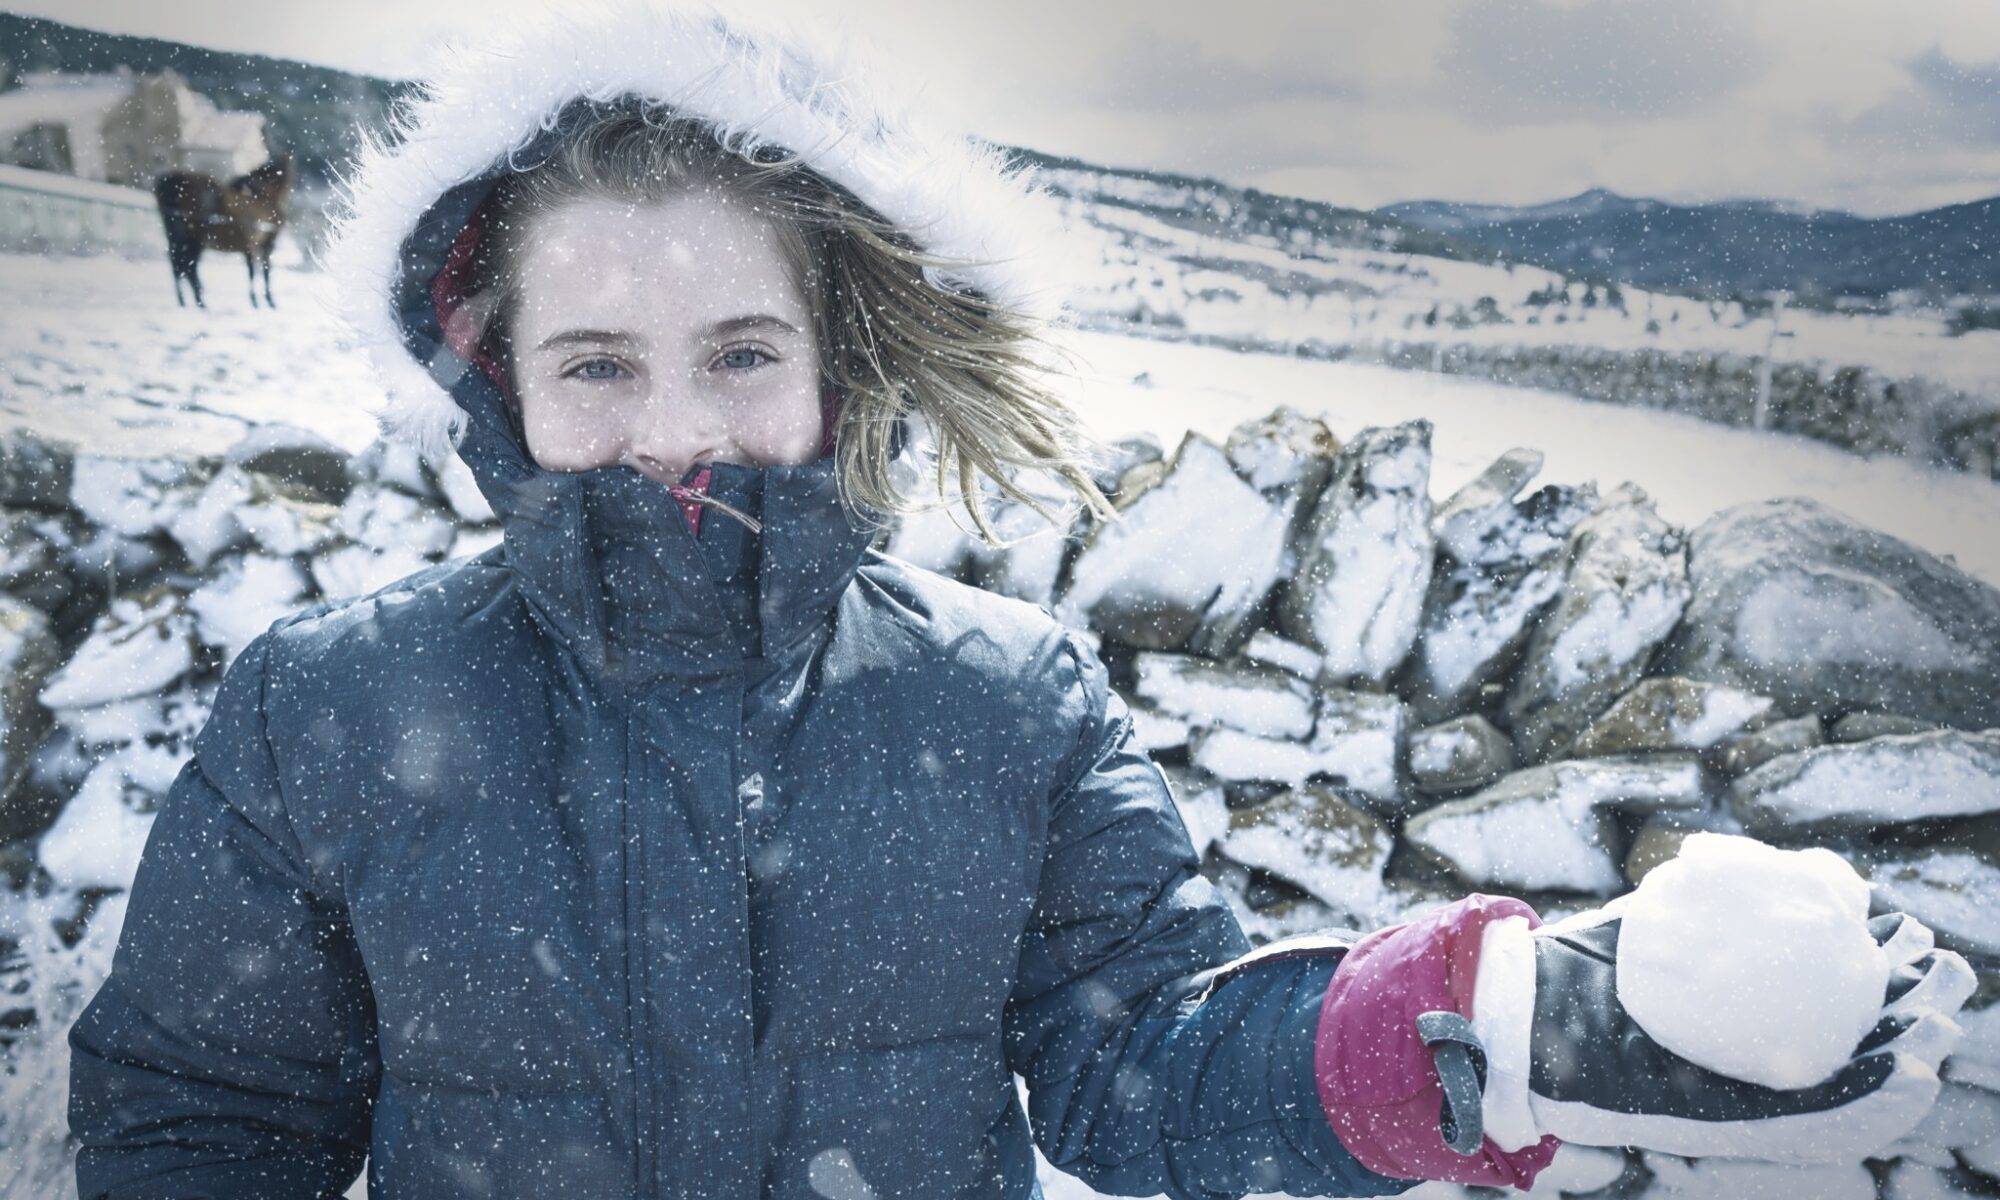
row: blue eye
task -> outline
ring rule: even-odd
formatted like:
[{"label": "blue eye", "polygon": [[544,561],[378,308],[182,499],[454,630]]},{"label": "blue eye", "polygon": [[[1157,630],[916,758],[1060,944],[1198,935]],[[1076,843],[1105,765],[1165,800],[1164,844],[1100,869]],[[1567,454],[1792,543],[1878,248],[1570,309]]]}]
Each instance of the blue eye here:
[{"label": "blue eye", "polygon": [[[586,360],[566,373],[565,377],[581,378],[593,381],[608,381],[618,378],[617,372],[623,369],[615,360],[600,357]],[[612,373],[594,372],[590,369],[599,367],[609,367]]]},{"label": "blue eye", "polygon": [[[735,347],[723,352],[718,361],[734,359],[733,366],[740,372],[754,371],[762,367],[766,362],[775,361],[775,356],[755,347]],[[742,356],[750,356],[747,361]]]}]

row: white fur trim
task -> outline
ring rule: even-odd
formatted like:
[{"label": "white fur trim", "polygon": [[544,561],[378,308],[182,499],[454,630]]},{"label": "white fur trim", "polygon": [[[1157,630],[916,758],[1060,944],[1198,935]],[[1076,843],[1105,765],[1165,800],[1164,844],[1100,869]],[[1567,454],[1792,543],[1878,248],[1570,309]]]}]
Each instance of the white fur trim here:
[{"label": "white fur trim", "polygon": [[769,143],[800,154],[806,164],[853,192],[932,253],[978,262],[953,278],[925,269],[937,287],[969,286],[1039,322],[1058,319],[1075,274],[1060,250],[1061,224],[1056,202],[998,148],[936,127],[925,117],[920,99],[886,68],[865,61],[844,28],[827,38],[718,10],[703,0],[666,7],[637,0],[612,0],[582,8],[570,4],[530,22],[507,21],[505,32],[445,45],[440,66],[392,116],[388,134],[366,133],[355,163],[338,182],[332,234],[319,262],[331,277],[335,308],[373,362],[390,399],[381,419],[386,432],[433,456],[455,444],[467,418],[431,370],[406,352],[392,306],[398,250],[425,210],[445,191],[482,173],[503,155],[523,147],[573,98],[607,100],[632,92],[713,121],[720,139],[746,155]]},{"label": "white fur trim", "polygon": [[1540,1140],[1545,1134],[1536,1124],[1529,1102],[1530,1042],[1536,990],[1535,951],[1525,917],[1516,916],[1489,923],[1483,930],[1472,1003],[1472,1028],[1486,1055],[1487,1075],[1481,1103],[1485,1132],[1503,1151],[1515,1152]]}]

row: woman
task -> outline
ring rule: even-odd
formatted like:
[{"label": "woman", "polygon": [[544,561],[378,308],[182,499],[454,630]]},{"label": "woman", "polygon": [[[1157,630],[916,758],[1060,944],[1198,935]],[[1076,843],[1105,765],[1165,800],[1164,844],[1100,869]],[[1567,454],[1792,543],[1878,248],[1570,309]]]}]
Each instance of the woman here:
[{"label": "woman", "polygon": [[[1909,1004],[1825,1087],[1781,1093],[1670,1061],[1620,1006],[1604,918],[1541,937],[1525,904],[1480,896],[1359,941],[1335,932],[1253,948],[1198,864],[1161,772],[1132,744],[1130,719],[1093,650],[1039,608],[965,587],[869,550],[876,518],[905,504],[895,479],[920,415],[962,495],[1023,468],[1048,469],[1103,513],[1078,419],[1035,381],[1051,299],[1032,265],[1034,196],[999,160],[932,131],[839,58],[721,17],[635,8],[593,25],[556,22],[454,63],[406,116],[400,141],[366,148],[328,265],[390,389],[389,428],[433,452],[455,443],[505,528],[501,547],[279,620],[235,661],[146,845],[112,975],[70,1033],[82,1196],[336,1196],[361,1168],[376,1200],[470,1197],[1038,1197],[1033,1150],[1102,1191],[1132,1195],[1391,1194],[1424,1177],[1527,1186],[1565,1135],[1704,1153],[1761,1138],[1780,1156],[1902,1132],[1935,1092],[1935,1054],[1905,1054]],[[1892,944],[1940,1015],[1963,1000],[1953,966],[1907,921]]]}]

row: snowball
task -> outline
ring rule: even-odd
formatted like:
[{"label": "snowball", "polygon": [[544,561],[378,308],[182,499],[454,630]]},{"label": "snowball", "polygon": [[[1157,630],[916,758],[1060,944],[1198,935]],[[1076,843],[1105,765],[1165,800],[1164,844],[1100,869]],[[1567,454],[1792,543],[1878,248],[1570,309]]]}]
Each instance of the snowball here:
[{"label": "snowball", "polygon": [[1676,858],[1657,868],[1622,903],[1617,969],[1618,999],[1644,1031],[1672,1052],[1720,1074],[1778,1089],[1799,1089],[1822,1083],[1843,1066],[1881,1015],[1891,964],[1868,930],[1869,886],[1844,860],[1826,849],[1780,850],[1746,837],[1698,831],[1687,838]]}]

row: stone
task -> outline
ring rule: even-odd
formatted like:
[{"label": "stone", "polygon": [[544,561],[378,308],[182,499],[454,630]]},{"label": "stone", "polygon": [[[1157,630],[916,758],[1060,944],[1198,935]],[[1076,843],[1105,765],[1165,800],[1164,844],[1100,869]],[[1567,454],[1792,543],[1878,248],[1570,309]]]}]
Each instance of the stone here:
[{"label": "stone", "polygon": [[202,642],[219,650],[226,667],[247,644],[279,619],[303,607],[311,600],[311,583],[295,558],[252,553],[228,559],[210,580],[188,594],[187,605],[196,620],[196,633]]},{"label": "stone", "polygon": [[0,505],[55,511],[68,510],[76,448],[65,442],[48,439],[24,429],[16,427],[0,429]]},{"label": "stone", "polygon": [[1278,667],[1310,682],[1318,678],[1321,660],[1318,652],[1310,647],[1286,638],[1267,628],[1253,633],[1237,656],[1242,661]]},{"label": "stone", "polygon": [[1432,795],[1444,795],[1486,786],[1515,768],[1516,760],[1512,741],[1483,716],[1471,714],[1422,729],[1411,735],[1409,747],[1409,770],[1416,790]]},{"label": "stone", "polygon": [[192,499],[186,488],[179,487],[195,474],[189,463],[169,458],[146,459],[82,454],[72,462],[69,505],[98,528],[128,538],[141,538],[166,528],[182,506]]},{"label": "stone", "polygon": [[1274,667],[1220,663],[1201,657],[1162,651],[1139,651],[1133,658],[1135,694],[1164,712],[1198,726],[1223,725],[1263,737],[1301,739],[1311,734],[1316,717],[1312,688],[1300,678]]},{"label": "stone", "polygon": [[1561,755],[1604,709],[1644,674],[1655,650],[1673,630],[1688,602],[1689,586],[1683,537],[1658,517],[1644,492],[1628,483],[1608,497],[1604,508],[1579,522],[1571,538],[1568,572],[1555,606],[1536,625],[1506,701],[1505,713],[1523,762],[1541,762]]},{"label": "stone", "polygon": [[194,619],[180,594],[165,584],[138,594],[114,599],[105,614],[94,623],[88,636],[40,689],[39,700],[51,709],[85,708],[159,692],[188,674],[194,665]]},{"label": "stone", "polygon": [[0,802],[4,798],[51,726],[49,712],[36,699],[60,659],[60,648],[48,616],[38,608],[0,592]]},{"label": "stone", "polygon": [[1766,723],[1774,702],[1732,687],[1669,676],[1642,680],[1597,718],[1569,750],[1573,758],[1677,750],[1705,751],[1723,740]]},{"label": "stone", "polygon": [[52,514],[33,511],[0,509],[0,595],[31,605],[52,618],[64,615],[78,597],[79,583],[62,553],[63,545],[73,545],[82,530],[68,527],[78,522],[73,513]]},{"label": "stone", "polygon": [[1069,624],[1092,627],[1110,640],[1140,649],[1189,649],[1223,658],[1241,646],[1226,644],[1230,638],[1247,639],[1251,630],[1239,617],[1260,607],[1278,579],[1286,548],[1285,516],[1236,474],[1221,446],[1199,434],[1189,432],[1160,480],[1143,489],[1120,488],[1120,521],[1093,524],[1071,567],[1067,587],[1054,611]]},{"label": "stone", "polygon": [[1190,740],[1190,763],[1229,783],[1255,783],[1298,787],[1310,782],[1328,784],[1380,811],[1396,808],[1400,803],[1397,767],[1403,736],[1403,707],[1396,697],[1379,694],[1345,692],[1335,689],[1318,693],[1314,729],[1309,740],[1266,737],[1220,726],[1201,731]]},{"label": "stone", "polygon": [[440,556],[449,548],[455,533],[454,522],[438,510],[398,490],[364,485],[353,489],[341,505],[337,522],[337,530],[356,543],[380,551],[410,551],[422,557]]},{"label": "stone", "polygon": [[1364,429],[1336,458],[1332,476],[1294,542],[1295,570],[1275,609],[1280,632],[1317,649],[1323,656],[1322,679],[1331,684],[1380,689],[1407,656],[1416,638],[1431,572],[1434,549],[1429,491],[1432,425],[1421,418],[1394,427]]},{"label": "stone", "polygon": [[337,505],[343,504],[354,485],[352,455],[307,428],[273,420],[256,425],[228,449],[224,462],[275,481],[284,490],[300,499]]},{"label": "stone", "polygon": [[1849,856],[1875,889],[1877,909],[1905,911],[1931,928],[1939,944],[1972,956],[2000,957],[2000,819],[1989,816],[1927,829],[1902,841],[1864,845]]},{"label": "stone", "polygon": [[1830,831],[1867,831],[1882,825],[2000,812],[2000,729],[1978,733],[1950,730],[1878,738],[1864,742],[1823,746],[1779,756],[1731,782],[1731,809],[1749,832],[1764,838]]},{"label": "stone", "polygon": [[1513,498],[1540,472],[1544,459],[1540,451],[1517,447],[1506,452],[1437,509],[1431,524],[1438,548],[1461,562],[1491,561],[1489,543],[1505,537],[1504,528],[1518,519]]},{"label": "stone", "polygon": [[1519,770],[1471,796],[1445,802],[1412,816],[1402,830],[1405,841],[1474,886],[1610,894],[1622,887],[1621,860],[1608,816],[1613,810],[1644,814],[1671,809],[1699,810],[1709,807],[1709,788],[1704,769],[1692,754],[1626,759],[1611,758],[1558,762]]},{"label": "stone", "polygon": [[1267,871],[1295,885],[1335,910],[1363,918],[1371,917],[1382,900],[1382,873],[1393,847],[1393,838],[1376,818],[1329,789],[1309,786],[1287,791],[1260,805],[1231,812],[1229,829],[1219,845],[1222,852],[1235,861]]},{"label": "stone", "polygon": [[1723,740],[1712,755],[1723,774],[1732,778],[1746,773],[1776,757],[1824,744],[1825,739],[1821,719],[1814,714],[1803,717],[1773,722],[1755,730],[1742,733]]},{"label": "stone", "polygon": [[1678,855],[1683,842],[1694,832],[1742,833],[1741,825],[1726,813],[1713,810],[1664,810],[1647,816],[1632,837],[1622,866],[1627,881],[1635,886],[1654,868]]},{"label": "stone", "polygon": [[1661,665],[1673,673],[1737,686],[1773,697],[1787,713],[1878,710],[1966,730],[2000,724],[2000,591],[1915,546],[1857,523],[1835,510],[1808,499],[1790,498],[1736,506],[1715,515],[1692,534],[1690,565],[1696,596]]},{"label": "stone", "polygon": [[1847,714],[1835,721],[1830,730],[1831,740],[1842,743],[1866,741],[1878,737],[1931,732],[1942,728],[1938,723],[1906,717],[1895,714],[1864,710]]},{"label": "stone", "polygon": [[1432,724],[1473,709],[1485,688],[1503,678],[1516,665],[1538,619],[1561,590],[1566,573],[1568,541],[1577,524],[1597,508],[1600,501],[1592,484],[1577,488],[1550,485],[1507,507],[1508,520],[1483,517],[1478,542],[1461,547],[1480,556],[1468,559],[1442,555],[1428,587],[1417,645],[1404,668],[1398,690],[1408,698],[1416,719]]}]

